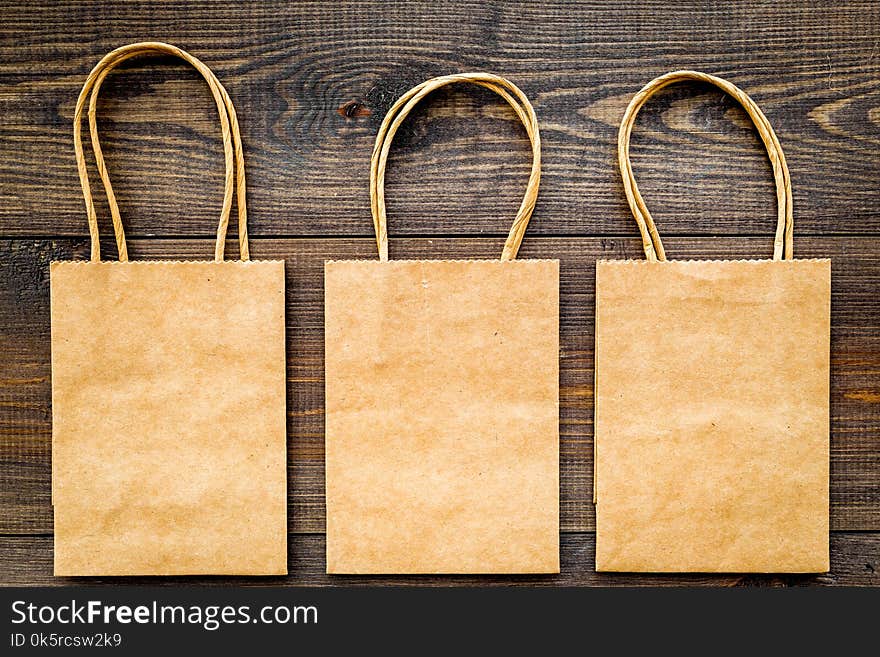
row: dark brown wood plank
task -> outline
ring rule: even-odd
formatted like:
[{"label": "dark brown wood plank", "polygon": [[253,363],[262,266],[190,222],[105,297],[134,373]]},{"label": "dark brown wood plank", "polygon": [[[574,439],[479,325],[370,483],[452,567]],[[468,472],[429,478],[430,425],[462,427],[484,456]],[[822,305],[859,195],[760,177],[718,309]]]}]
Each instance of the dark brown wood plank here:
[{"label": "dark brown wood plank", "polygon": [[[49,492],[51,423],[50,394],[50,329],[48,311],[48,261],[88,255],[87,242],[66,240],[44,241],[14,240],[0,244],[0,379],[0,533],[36,534],[52,532]],[[833,258],[831,432],[831,525],[836,530],[880,530],[880,310],[875,299],[880,277],[880,238],[812,238],[796,239],[797,256]],[[375,258],[375,243],[368,239],[251,240],[255,257],[287,259],[289,494],[290,529],[297,534],[324,531],[323,414],[323,267],[324,259]],[[630,238],[526,238],[521,256],[561,258],[560,360],[561,522],[563,531],[585,531],[594,529],[592,498],[592,434],[594,262],[599,258],[643,258],[638,241]],[[391,239],[391,258],[499,257],[503,239]],[[672,238],[666,244],[670,258],[715,258],[768,257],[772,249],[770,238]],[[133,258],[208,258],[213,251],[210,240],[133,240],[129,248]]]},{"label": "dark brown wood plank", "polygon": [[698,574],[618,574],[596,573],[594,566],[594,533],[575,533],[560,536],[561,574],[550,576],[329,576],[325,573],[325,543],[323,534],[289,535],[289,575],[285,577],[185,577],[57,578],[52,575],[52,538],[45,536],[0,536],[0,582],[5,585],[60,586],[74,584],[146,585],[157,586],[192,585],[217,586],[235,585],[248,586],[421,586],[432,585],[455,586],[735,586],[751,585],[772,586],[801,586],[818,584],[832,586],[880,586],[880,533],[831,533],[831,572],[822,575]]},{"label": "dark brown wood plank", "polygon": [[[208,62],[228,88],[241,116],[249,173],[252,236],[369,235],[367,171],[375,131],[387,108],[406,88],[435,75],[483,68],[507,76],[525,90],[536,106],[544,136],[544,178],[532,234],[631,235],[635,229],[625,207],[615,163],[616,127],[627,100],[650,78],[675,68],[692,67],[727,77],[754,96],[780,134],[792,172],[799,234],[867,234],[880,230],[880,215],[875,211],[876,175],[880,167],[880,57],[877,53],[880,5],[865,1],[823,5],[808,1],[708,3],[703,8],[651,0],[636,2],[470,2],[435,4],[357,0],[332,3],[103,3],[3,2],[0,26],[0,98],[4,118],[0,142],[0,236],[82,236],[87,228],[73,160],[70,123],[76,96],[89,69],[110,49],[151,35],[179,45]],[[221,176],[217,121],[208,95],[194,72],[164,60],[110,77],[99,110],[106,152],[131,235],[209,236],[217,217]],[[391,228],[394,234],[506,234],[527,177],[527,143],[512,114],[487,92],[465,89],[440,93],[404,125],[396,143],[389,173]],[[769,166],[753,131],[731,99],[702,86],[676,87],[644,109],[634,140],[635,167],[641,185],[665,235],[770,234],[774,214]]]}]

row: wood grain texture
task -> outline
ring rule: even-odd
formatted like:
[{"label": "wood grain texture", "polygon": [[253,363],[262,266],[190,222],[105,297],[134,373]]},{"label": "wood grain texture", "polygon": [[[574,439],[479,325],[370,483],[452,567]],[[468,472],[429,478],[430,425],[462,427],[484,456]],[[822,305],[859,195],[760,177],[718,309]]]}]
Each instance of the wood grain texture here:
[{"label": "wood grain texture", "polygon": [[[261,3],[40,2],[4,2],[0,27],[0,96],[4,113],[0,150],[0,236],[84,236],[86,227],[73,161],[70,123],[77,94],[89,69],[109,50],[130,41],[155,37],[185,47],[212,67],[229,90],[240,114],[250,182],[251,234],[256,236],[369,235],[367,172],[374,134],[387,108],[401,92],[431,76],[480,69],[505,75],[523,88],[536,107],[544,140],[544,177],[533,229],[535,235],[631,235],[613,153],[618,123],[628,98],[653,76],[677,68],[694,68],[728,78],[752,95],[777,129],[793,174],[797,234],[870,233],[880,228],[874,204],[880,157],[880,6],[876,3],[748,2],[675,5],[657,0],[633,2],[409,3],[403,2]],[[209,236],[219,212],[222,162],[217,118],[197,73],[167,60],[139,64],[109,78],[99,108],[108,161],[130,235]],[[512,112],[489,92],[458,88],[440,92],[404,124],[393,149],[388,191],[392,234],[505,234],[526,182],[529,160],[525,137]],[[636,175],[664,235],[763,234],[774,224],[770,168],[755,133],[734,101],[705,86],[674,87],[644,109],[638,121],[633,147]]]},{"label": "wood grain texture", "polygon": [[[875,209],[880,152],[880,5],[869,1],[827,6],[808,1],[673,4],[655,0],[596,2],[280,2],[16,2],[0,0],[0,334],[0,584],[64,584],[51,576],[50,429],[48,261],[88,255],[86,220],[73,157],[71,121],[76,97],[88,71],[107,50],[132,41],[161,38],[205,60],[228,89],[240,115],[248,170],[250,227],[254,257],[287,259],[290,578],[282,580],[185,580],[208,584],[646,584],[837,584],[876,585],[880,532],[880,316],[875,296],[880,277],[880,214]],[[383,113],[402,92],[432,75],[483,69],[506,76],[523,89],[536,107],[543,139],[543,187],[520,256],[561,258],[560,451],[563,574],[554,578],[328,578],[323,571],[323,261],[329,258],[376,257],[368,201],[368,159]],[[791,168],[795,205],[795,256],[833,259],[831,440],[832,572],[824,577],[601,576],[593,572],[592,437],[594,263],[597,258],[643,257],[614,162],[617,124],[629,97],[652,77],[677,68],[693,68],[726,77],[752,95],[777,130]],[[437,93],[409,117],[395,140],[388,172],[391,257],[497,257],[524,190],[530,160],[526,139],[512,112],[488,91],[456,87]],[[99,107],[103,141],[134,257],[209,258],[221,200],[222,160],[216,111],[197,74],[169,59],[130,65],[107,80]],[[707,87],[689,85],[670,88],[641,111],[633,138],[634,172],[672,257],[769,257],[775,220],[770,167],[754,131],[734,101]],[[109,236],[109,216],[99,191],[99,222]],[[112,238],[103,247],[113,257]]]},{"label": "wood grain texture", "polygon": [[591,532],[561,535],[560,546],[562,568],[560,574],[551,576],[524,575],[503,577],[495,576],[340,576],[325,574],[325,537],[319,534],[291,535],[289,550],[289,575],[285,577],[216,578],[196,577],[56,578],[52,576],[52,538],[47,536],[0,536],[0,582],[7,585],[60,586],[70,584],[100,585],[117,584],[160,586],[187,585],[220,586],[230,585],[249,586],[431,586],[746,586],[796,586],[815,585],[838,586],[880,586],[880,535],[873,533],[837,533],[831,535],[832,570],[825,575],[697,574],[624,574],[596,573],[594,569],[594,536]]},{"label": "wood grain texture", "polygon": [[[6,356],[0,366],[1,432],[4,448],[0,454],[0,533],[51,533],[49,490],[51,436],[48,295],[48,260],[87,257],[88,248],[85,240],[17,241],[6,242],[0,274],[0,337]],[[836,237],[795,240],[802,257],[832,257],[832,358],[831,523],[834,530],[880,530],[880,391],[877,374],[880,369],[880,312],[874,294],[880,279],[880,238]],[[375,258],[375,242],[369,239],[253,239],[252,257],[287,259],[287,322],[290,530],[295,533],[324,532],[323,412],[323,263],[325,259]],[[599,258],[644,258],[636,238],[530,238],[526,235],[520,257],[560,257],[560,344],[561,524],[563,531],[587,531],[595,528],[592,500],[592,421],[595,260]],[[504,238],[430,239],[409,238],[390,241],[391,258],[499,257]],[[772,249],[772,237],[760,238],[673,238],[667,241],[670,258],[720,258],[766,257]],[[211,240],[131,240],[131,258],[208,258],[212,254]]]}]

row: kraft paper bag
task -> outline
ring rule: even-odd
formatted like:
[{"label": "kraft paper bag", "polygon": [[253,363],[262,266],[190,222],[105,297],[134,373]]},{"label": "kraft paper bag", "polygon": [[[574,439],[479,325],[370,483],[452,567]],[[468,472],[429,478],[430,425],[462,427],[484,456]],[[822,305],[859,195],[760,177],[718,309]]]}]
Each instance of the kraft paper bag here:
[{"label": "kraft paper bag", "polygon": [[[50,267],[51,289],[55,574],[69,576],[225,574],[283,574],[287,572],[284,263],[249,260],[242,153],[235,111],[225,90],[204,63],[168,44],[146,43],[123,47],[108,54],[89,75],[76,107],[74,126],[77,161],[88,212],[91,247],[91,262],[53,262]],[[97,95],[104,77],[121,62],[143,54],[172,54],[192,63],[206,78],[220,113],[226,164],[225,193],[213,262],[129,261],[124,233],[97,136],[95,112]],[[97,165],[109,198],[120,261],[101,261],[97,221],[81,141],[81,115],[90,90],[89,119]],[[224,246],[236,175],[241,261],[224,261]]]},{"label": "kraft paper bag", "polygon": [[[749,572],[826,572],[829,567],[829,398],[830,260],[793,260],[791,184],[781,145],[765,117],[750,98],[727,81],[686,70],[662,76],[641,89],[627,109],[620,132],[619,159],[628,201],[641,231],[646,261],[598,261],[596,275],[595,481],[597,525],[596,569],[602,571]],[[773,260],[667,261],[657,230],[635,183],[629,160],[629,137],[637,111],[654,92],[678,80],[707,81],[734,95],[753,119],[771,157],[777,190],[779,217]]]},{"label": "kraft paper bag", "polygon": [[[486,74],[464,74],[432,79],[411,90],[394,104],[381,126],[372,161],[371,196],[380,260],[326,262],[325,267],[327,573],[554,573],[559,571],[558,534],[558,260],[514,260],[534,206],[540,178],[540,139],[534,111],[522,92],[505,79]],[[448,84],[467,81],[489,88],[505,98],[526,126],[535,154],[527,193],[499,261],[388,261],[383,172],[393,136],[406,115],[428,92]]]}]

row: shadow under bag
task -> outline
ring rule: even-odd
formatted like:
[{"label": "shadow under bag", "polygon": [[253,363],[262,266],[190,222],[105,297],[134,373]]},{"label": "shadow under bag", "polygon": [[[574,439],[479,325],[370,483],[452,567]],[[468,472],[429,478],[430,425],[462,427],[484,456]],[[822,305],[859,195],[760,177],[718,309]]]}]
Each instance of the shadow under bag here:
[{"label": "shadow under bag", "polygon": [[[682,71],[659,77],[641,89],[627,108],[620,130],[618,152],[626,196],[640,229],[647,261],[598,261],[596,269],[595,498],[597,521],[596,569],[601,571],[738,572],[826,572],[829,567],[829,368],[831,261],[793,259],[791,185],[782,149],[764,114],[747,95],[729,82],[701,73]],[[630,132],[637,112],[653,93],[681,79],[712,83],[735,97],[754,121],[772,162],[778,205],[778,222],[773,260],[703,261],[667,261],[661,240],[633,177],[629,157]]]},{"label": "shadow under bag", "polygon": [[[86,203],[91,241],[91,261],[51,263],[54,554],[56,575],[283,574],[287,572],[284,262],[250,261],[246,227],[244,167],[237,118],[227,92],[203,63],[180,49],[159,42],[128,45],[110,53],[91,71],[77,103],[74,120],[77,162]],[[145,54],[175,55],[195,66],[207,81],[220,113],[226,168],[224,198],[213,261],[129,261],[124,232],[98,139],[95,114],[98,91],[107,74],[122,61]],[[90,91],[89,120],[97,165],[110,204],[120,261],[101,261],[98,227],[81,143],[81,115]],[[240,261],[224,261],[224,247],[236,176]]]},{"label": "shadow under bag", "polygon": [[[537,197],[540,174],[540,140],[534,110],[520,90],[501,77],[478,73],[438,77],[412,89],[394,104],[380,128],[372,159],[371,200],[380,258],[376,261],[327,261],[325,271],[327,572],[331,573],[553,573],[559,570],[558,391],[558,260],[514,260]],[[472,82],[502,95],[526,127],[533,149],[533,162],[527,191],[499,261],[389,260],[384,197],[384,169],[393,135],[410,110],[432,90],[456,82]]]}]

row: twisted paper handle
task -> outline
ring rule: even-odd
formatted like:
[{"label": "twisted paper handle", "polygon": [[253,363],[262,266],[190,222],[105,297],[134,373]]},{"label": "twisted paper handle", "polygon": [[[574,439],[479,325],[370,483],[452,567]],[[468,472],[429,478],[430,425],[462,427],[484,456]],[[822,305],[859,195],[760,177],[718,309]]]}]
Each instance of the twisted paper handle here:
[{"label": "twisted paper handle", "polygon": [[371,160],[370,186],[371,208],[379,253],[380,261],[388,261],[387,219],[384,192],[386,164],[392,140],[402,122],[414,107],[427,95],[440,87],[459,82],[470,82],[494,91],[507,101],[524,125],[533,150],[533,161],[526,192],[506,241],[501,258],[502,261],[515,259],[534,208],[540,183],[540,136],[536,115],[528,99],[519,88],[504,78],[486,73],[468,73],[433,78],[411,89],[395,102],[386,115],[378,132]]},{"label": "twisted paper handle", "polygon": [[793,260],[793,205],[790,176],[780,143],[768,120],[751,98],[736,86],[720,78],[703,73],[685,70],[668,73],[653,80],[643,87],[632,99],[624,114],[618,135],[618,158],[626,196],[640,231],[647,260],[666,260],[665,252],[655,224],[635,181],[630,161],[629,148],[630,137],[637,113],[649,98],[658,91],[676,82],[687,80],[694,80],[713,84],[734,97],[742,106],[754,122],[771,160],[776,189],[778,216],[773,260]]},{"label": "twisted paper handle", "polygon": [[246,188],[243,153],[237,116],[230,97],[211,70],[202,62],[180,48],[161,42],[145,42],[126,45],[114,50],[101,59],[88,76],[78,99],[74,115],[74,145],[78,170],[86,206],[91,240],[91,261],[100,262],[100,239],[95,207],[90,187],[83,149],[81,130],[82,115],[86,100],[90,93],[88,114],[90,133],[98,171],[107,195],[120,261],[129,261],[123,226],[117,202],[107,170],[98,134],[96,112],[97,100],[103,81],[114,68],[126,60],[143,55],[174,55],[186,61],[196,68],[205,79],[213,96],[219,112],[225,159],[224,196],[215,247],[215,261],[224,260],[225,242],[232,202],[234,186],[238,211],[238,234],[241,260],[249,260],[247,227]]}]

